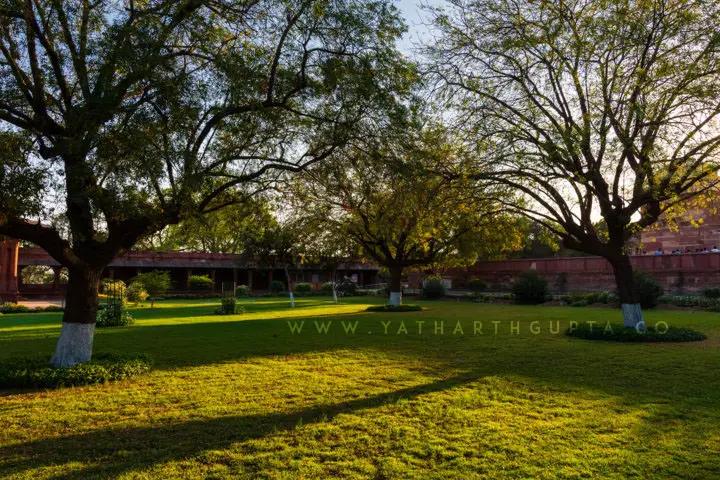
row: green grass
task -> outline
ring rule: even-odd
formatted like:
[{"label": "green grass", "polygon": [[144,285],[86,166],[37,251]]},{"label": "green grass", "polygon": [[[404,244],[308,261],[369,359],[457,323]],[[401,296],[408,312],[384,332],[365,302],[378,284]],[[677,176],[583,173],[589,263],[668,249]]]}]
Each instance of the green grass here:
[{"label": "green grass", "polygon": [[[0,477],[7,478],[350,478],[548,478],[720,478],[720,314],[678,311],[645,313],[648,325],[661,321],[707,333],[707,341],[681,344],[630,344],[588,341],[563,335],[570,321],[619,321],[619,312],[611,309],[517,306],[444,302],[419,302],[426,310],[406,313],[370,313],[363,310],[382,299],[354,298],[336,306],[324,298],[297,299],[298,309],[290,310],[281,298],[243,301],[248,313],[232,316],[213,315],[219,301],[169,301],[133,312],[136,325],[96,330],[96,353],[147,353],[154,358],[155,370],[144,376],[103,385],[44,391],[0,391]],[[60,325],[60,314],[19,314],[0,317],[0,358],[52,353]],[[292,334],[287,323],[304,326],[300,334]],[[342,322],[351,327],[358,321],[354,335],[345,333]],[[435,322],[443,321],[444,334],[435,334]],[[476,322],[482,322],[482,335],[472,335]],[[542,332],[536,335],[529,328],[536,320]],[[397,333],[402,321],[409,333]],[[423,334],[418,334],[417,321],[423,322]],[[327,335],[317,331],[327,324]]]}]

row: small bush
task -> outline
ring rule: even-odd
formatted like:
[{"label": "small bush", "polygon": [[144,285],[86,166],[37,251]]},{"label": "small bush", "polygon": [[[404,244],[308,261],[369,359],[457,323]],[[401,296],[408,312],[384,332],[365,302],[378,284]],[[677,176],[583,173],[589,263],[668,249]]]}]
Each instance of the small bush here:
[{"label": "small bush", "polygon": [[221,299],[221,306],[216,311],[217,314],[226,315],[230,315],[244,313],[245,311],[244,307],[237,302],[236,298],[232,297],[226,297]]},{"label": "small bush", "polygon": [[297,283],[295,286],[295,292],[299,294],[308,294],[312,293],[312,284],[308,283]]},{"label": "small bush", "polygon": [[213,289],[213,280],[207,276],[190,276],[188,281],[190,290],[197,291],[205,291]]},{"label": "small bush", "polygon": [[279,280],[275,280],[270,283],[269,288],[270,292],[273,294],[277,295],[283,292],[285,292],[286,288],[284,282],[283,282]]},{"label": "small bush", "polygon": [[0,388],[54,388],[101,384],[111,381],[124,379],[146,373],[152,369],[152,362],[150,358],[144,355],[117,355],[102,354],[94,356],[93,360],[86,364],[80,364],[67,368],[55,368],[48,364],[47,358],[22,359],[5,361],[0,364]]},{"label": "small bush", "polygon": [[440,276],[432,276],[427,278],[423,281],[422,288],[422,294],[424,298],[431,300],[439,299],[445,297],[446,292],[444,284]]},{"label": "small bush", "polygon": [[134,282],[127,288],[126,293],[128,301],[136,304],[144,302],[149,296],[148,292],[145,289],[144,285],[138,282]]},{"label": "small bush", "polygon": [[625,326],[621,324],[613,324],[609,330],[604,327],[597,324],[591,325],[583,323],[573,330],[569,328],[566,332],[567,335],[588,340],[595,340],[625,342],[688,342],[705,340],[708,337],[703,333],[687,328],[668,327],[666,331],[664,327],[656,329],[654,326],[650,326],[644,331],[638,331],[634,328]]},{"label": "small bush", "polygon": [[709,287],[702,290],[702,296],[709,299],[720,299],[720,288],[716,287]]},{"label": "small bush", "polygon": [[475,293],[479,293],[484,292],[487,288],[487,283],[479,279],[473,279],[469,280],[467,285],[468,289]]},{"label": "small bush", "polygon": [[639,302],[642,308],[649,309],[653,308],[658,305],[658,300],[664,293],[664,289],[654,277],[650,273],[643,271],[635,271],[635,277],[636,289]]},{"label": "small bush", "polygon": [[523,304],[539,304],[545,302],[548,292],[547,281],[538,275],[537,271],[533,270],[521,272],[519,281],[513,285],[511,290],[517,302]]},{"label": "small bush", "polygon": [[357,284],[348,278],[344,278],[338,289],[338,293],[339,293],[343,296],[352,296],[356,295],[357,291]]},{"label": "small bush", "polygon": [[333,290],[333,282],[325,282],[324,284],[323,282],[321,289],[323,293],[328,294],[332,294]]},{"label": "small bush", "polygon": [[235,293],[237,297],[248,297],[250,294],[250,290],[248,286],[244,285],[240,285],[236,287],[236,289]]},{"label": "small bush", "polygon": [[414,312],[423,310],[420,305],[410,304],[403,304],[398,306],[386,305],[381,305],[371,306],[366,309],[366,311],[371,312]]},{"label": "small bush", "polygon": [[104,306],[104,308],[98,312],[96,323],[97,327],[104,327],[125,326],[133,324],[134,320],[131,314],[125,310],[122,304],[109,304]]}]

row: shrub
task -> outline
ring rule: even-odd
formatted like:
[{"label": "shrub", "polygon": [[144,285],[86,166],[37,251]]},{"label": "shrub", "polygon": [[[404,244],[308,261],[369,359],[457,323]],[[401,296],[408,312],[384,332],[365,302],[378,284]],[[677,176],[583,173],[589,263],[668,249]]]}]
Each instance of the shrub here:
[{"label": "shrub", "polygon": [[664,293],[664,289],[654,277],[650,273],[643,271],[635,271],[635,280],[638,297],[639,302],[642,308],[649,309],[653,308],[658,304],[658,300]]},{"label": "shrub", "polygon": [[368,307],[365,311],[372,312],[409,312],[422,311],[422,307],[420,305],[410,304],[403,304],[398,306],[386,305],[377,305]]},{"label": "shrub", "polygon": [[126,292],[128,301],[134,303],[139,303],[143,302],[147,299],[149,295],[142,283],[134,282],[127,288]]},{"label": "shrub", "polygon": [[94,356],[91,362],[67,368],[56,368],[48,364],[47,358],[19,359],[0,362],[0,388],[53,388],[99,384],[111,381],[124,379],[142,374],[150,371],[152,364],[151,359],[144,355],[117,355],[102,354]]},{"label": "shrub", "polygon": [[487,288],[487,283],[479,279],[473,279],[469,280],[467,285],[468,289],[475,293],[479,293],[484,292]]},{"label": "shrub", "polygon": [[702,290],[702,296],[709,299],[720,299],[720,288],[716,287],[709,287]]},{"label": "shrub", "polygon": [[216,310],[216,314],[228,315],[244,313],[245,311],[244,307],[237,303],[236,297],[228,297],[222,298],[221,303],[221,307]]},{"label": "shrub", "polygon": [[283,282],[279,280],[275,280],[270,283],[269,288],[270,292],[273,294],[277,295],[285,291],[286,289],[284,282]]},{"label": "shrub", "polygon": [[125,310],[122,304],[118,303],[119,304],[111,304],[105,305],[103,309],[98,312],[96,323],[98,327],[102,327],[125,326],[133,324],[134,320],[131,314]]},{"label": "shrub", "polygon": [[194,276],[190,276],[188,282],[190,290],[197,291],[205,291],[213,289],[213,280],[207,276]]},{"label": "shrub", "polygon": [[312,293],[312,284],[308,283],[297,283],[295,286],[295,291],[299,294],[308,294]]},{"label": "shrub", "polygon": [[423,281],[422,288],[422,293],[424,298],[432,300],[439,299],[444,297],[446,292],[444,284],[440,276],[432,276],[427,278]]},{"label": "shrub", "polygon": [[538,275],[537,271],[533,270],[521,272],[519,281],[513,285],[511,290],[517,302],[523,304],[537,304],[545,302],[548,292],[547,281]]},{"label": "shrub", "polygon": [[3,302],[5,303],[0,304],[0,313],[6,314],[19,313],[25,313],[30,312],[30,309],[26,306],[15,303],[7,302]]},{"label": "shrub", "polygon": [[344,278],[339,288],[340,292],[344,296],[352,296],[356,295],[357,291],[357,284],[348,278]]},{"label": "shrub", "polygon": [[596,324],[592,326],[586,323],[582,323],[575,329],[567,329],[566,335],[589,340],[596,340],[626,342],[682,342],[701,341],[707,338],[705,334],[688,328],[668,327],[666,331],[664,327],[657,329],[653,326],[649,326],[645,331],[638,331],[632,327],[627,327],[621,324],[613,324],[609,330],[602,326]]},{"label": "shrub", "polygon": [[246,285],[240,285],[236,287],[236,289],[235,293],[237,297],[248,297],[250,294],[250,290],[248,286]]},{"label": "shrub", "polygon": [[323,293],[328,294],[332,294],[333,290],[333,282],[327,282],[323,283],[321,288]]}]

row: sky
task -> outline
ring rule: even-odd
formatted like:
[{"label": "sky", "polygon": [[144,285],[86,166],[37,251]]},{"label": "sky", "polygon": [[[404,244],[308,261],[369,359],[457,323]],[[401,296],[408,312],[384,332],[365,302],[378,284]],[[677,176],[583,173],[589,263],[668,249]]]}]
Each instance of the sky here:
[{"label": "sky", "polygon": [[408,31],[399,43],[399,48],[408,55],[412,54],[413,47],[423,38],[427,38],[429,34],[428,27],[422,23],[428,23],[428,14],[421,9],[420,4],[427,5],[439,6],[443,4],[443,0],[395,0],[395,5],[398,7],[408,26]]}]

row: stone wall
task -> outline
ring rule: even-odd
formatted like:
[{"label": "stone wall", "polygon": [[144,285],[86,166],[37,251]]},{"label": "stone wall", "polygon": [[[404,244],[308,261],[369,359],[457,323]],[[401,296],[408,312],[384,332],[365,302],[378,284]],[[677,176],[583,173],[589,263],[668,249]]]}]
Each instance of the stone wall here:
[{"label": "stone wall", "polygon": [[[465,289],[468,279],[477,278],[486,281],[491,290],[506,291],[518,278],[521,271],[534,269],[549,282],[550,287],[554,292],[589,291],[615,291],[615,281],[611,266],[605,259],[598,257],[565,258],[532,259],[480,262],[471,267],[460,269],[448,269],[441,273],[442,277],[450,280],[453,289]],[[709,286],[720,286],[720,253],[694,253],[677,255],[648,255],[630,257],[634,268],[648,271],[662,283],[668,294],[690,294],[699,292],[703,288]],[[409,288],[418,288],[426,273],[416,271],[409,274]]]}]

